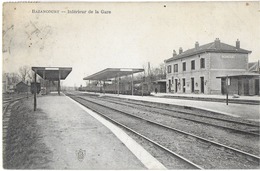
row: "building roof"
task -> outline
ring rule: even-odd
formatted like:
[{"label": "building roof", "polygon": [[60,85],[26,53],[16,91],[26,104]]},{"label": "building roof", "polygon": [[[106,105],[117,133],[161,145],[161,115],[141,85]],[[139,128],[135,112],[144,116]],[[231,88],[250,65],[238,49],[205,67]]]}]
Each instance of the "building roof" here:
[{"label": "building roof", "polygon": [[20,81],[20,82],[15,85],[17,86],[24,85],[29,86],[27,84],[22,81]]},{"label": "building roof", "polygon": [[92,75],[88,76],[82,79],[85,80],[107,80],[113,78],[124,76],[130,75],[136,73],[145,71],[143,70],[145,69],[131,68],[109,68],[105,69]]},{"label": "building roof", "polygon": [[220,42],[220,40],[218,39],[220,44],[217,47],[217,43],[215,39],[215,41],[204,45],[198,46],[198,48],[195,48],[189,49],[183,52],[182,53],[172,57],[166,60],[165,61],[165,62],[169,62],[178,59],[188,57],[190,56],[199,54],[207,52],[224,53],[238,53],[247,54],[252,52],[244,49],[238,48],[237,48],[234,46],[233,46]]},{"label": "building roof", "polygon": [[249,77],[247,78],[252,77],[260,77],[260,74],[256,73],[249,72],[245,72],[245,73],[236,74],[221,76],[215,77],[218,78],[226,78],[227,77],[231,78],[234,77],[232,78],[239,77],[241,78],[244,77],[242,78]]},{"label": "building roof", "polygon": [[35,72],[41,77],[46,80],[49,80],[56,81],[60,79],[61,80],[65,80],[66,78],[72,70],[72,68],[70,67],[32,67],[32,70]]},{"label": "building roof", "polygon": [[251,72],[260,72],[260,67],[259,63],[260,65],[259,60],[258,62],[254,62],[248,63],[248,71]]}]

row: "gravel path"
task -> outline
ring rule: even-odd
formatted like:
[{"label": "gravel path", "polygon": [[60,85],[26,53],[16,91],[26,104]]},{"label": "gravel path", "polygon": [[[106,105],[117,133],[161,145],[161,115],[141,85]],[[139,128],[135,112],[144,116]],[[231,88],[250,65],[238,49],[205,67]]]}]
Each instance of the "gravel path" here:
[{"label": "gravel path", "polygon": [[10,112],[5,139],[6,144],[3,159],[4,168],[7,169],[90,169],[133,169],[147,169],[125,146],[121,141],[117,139],[113,133],[91,116],[74,104],[64,96],[46,96],[37,98],[38,105],[37,111],[33,111],[32,99],[22,101],[15,104]]}]

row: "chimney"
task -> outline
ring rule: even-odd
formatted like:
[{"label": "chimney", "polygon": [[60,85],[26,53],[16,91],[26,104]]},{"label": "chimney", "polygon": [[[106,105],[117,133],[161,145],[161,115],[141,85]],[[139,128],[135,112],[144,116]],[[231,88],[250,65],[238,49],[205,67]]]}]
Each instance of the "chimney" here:
[{"label": "chimney", "polygon": [[220,49],[220,39],[218,38],[216,38],[215,43],[215,47],[216,49]]},{"label": "chimney", "polygon": [[239,39],[237,39],[236,44],[236,49],[240,49],[240,43]]},{"label": "chimney", "polygon": [[176,51],[174,49],[173,52],[173,57],[177,55]]},{"label": "chimney", "polygon": [[183,51],[182,47],[180,47],[179,49],[179,53],[180,55]]},{"label": "chimney", "polygon": [[199,47],[199,43],[197,41],[195,44],[195,49],[197,50]]}]

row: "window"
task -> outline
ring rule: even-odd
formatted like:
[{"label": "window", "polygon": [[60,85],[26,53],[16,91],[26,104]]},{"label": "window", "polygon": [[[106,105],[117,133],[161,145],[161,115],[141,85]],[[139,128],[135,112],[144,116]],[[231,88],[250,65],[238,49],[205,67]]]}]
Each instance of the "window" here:
[{"label": "window", "polygon": [[191,63],[191,70],[195,70],[195,60],[192,60]]},{"label": "window", "polygon": [[168,73],[172,73],[171,72],[172,68],[171,70],[171,65],[168,65],[167,68]]},{"label": "window", "polygon": [[205,58],[201,58],[200,61],[200,68],[205,68]]},{"label": "window", "polygon": [[184,62],[182,63],[183,71],[186,71],[186,62]]},{"label": "window", "polygon": [[174,64],[174,72],[178,72],[178,64]]}]

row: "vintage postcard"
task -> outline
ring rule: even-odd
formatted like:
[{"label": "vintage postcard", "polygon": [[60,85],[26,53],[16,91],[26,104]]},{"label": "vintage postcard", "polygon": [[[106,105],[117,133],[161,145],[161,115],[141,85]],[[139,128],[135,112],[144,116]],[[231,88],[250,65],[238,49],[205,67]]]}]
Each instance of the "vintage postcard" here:
[{"label": "vintage postcard", "polygon": [[260,6],[259,1],[219,2],[186,2],[179,1],[175,2],[7,2],[3,3],[2,43],[2,143],[2,165],[4,169],[101,170],[152,170],[221,169],[260,169],[259,116],[260,94],[260,47]]}]

